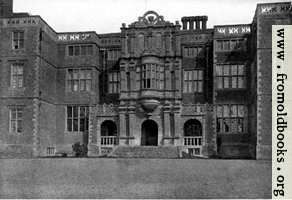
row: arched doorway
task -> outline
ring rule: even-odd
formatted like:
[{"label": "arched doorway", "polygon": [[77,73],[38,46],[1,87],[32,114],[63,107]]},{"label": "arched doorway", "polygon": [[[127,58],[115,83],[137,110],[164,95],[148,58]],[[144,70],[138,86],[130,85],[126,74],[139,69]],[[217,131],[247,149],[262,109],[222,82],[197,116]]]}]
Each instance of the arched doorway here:
[{"label": "arched doorway", "polygon": [[191,119],[187,121],[184,125],[184,136],[187,137],[191,137],[202,136],[202,127],[201,123],[197,120],[195,119]]},{"label": "arched doorway", "polygon": [[152,120],[147,120],[143,122],[142,126],[141,143],[142,146],[157,146],[158,144],[158,127],[156,122]]},{"label": "arched doorway", "polygon": [[202,134],[202,127],[201,122],[195,119],[191,119],[184,123],[184,147],[185,145],[188,149],[187,151],[189,156],[191,156],[200,155],[202,152],[202,145],[203,141]]},{"label": "arched doorway", "polygon": [[117,128],[116,123],[110,120],[105,120],[101,125],[101,130],[100,128],[101,134],[101,145],[106,146],[118,145],[116,144],[118,143],[117,136]]},{"label": "arched doorway", "polygon": [[[184,125],[184,144],[185,146],[196,147],[201,147],[202,145],[202,126],[200,122],[198,120],[194,119],[189,119]],[[199,151],[198,149],[195,151]]]}]

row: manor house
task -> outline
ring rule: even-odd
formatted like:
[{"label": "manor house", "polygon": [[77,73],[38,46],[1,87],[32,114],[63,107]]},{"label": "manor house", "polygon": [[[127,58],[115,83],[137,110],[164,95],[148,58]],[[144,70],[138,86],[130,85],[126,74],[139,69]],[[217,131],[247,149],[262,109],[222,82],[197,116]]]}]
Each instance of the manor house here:
[{"label": "manor house", "polygon": [[13,13],[13,0],[0,0],[0,157],[26,157],[53,156],[61,152],[72,153],[72,145],[77,142],[88,145],[88,156],[108,155],[122,157],[166,157],[171,158],[189,156],[232,158],[271,159],[272,130],[271,125],[271,78],[272,72],[271,31],[274,24],[292,24],[291,2],[257,4],[254,16],[246,24],[220,25],[208,28],[207,24],[208,16],[183,16],[180,21],[171,22],[155,11],[149,11],[137,18],[137,21],[117,27],[117,33],[100,34],[95,32],[57,32],[40,17],[26,13]]}]

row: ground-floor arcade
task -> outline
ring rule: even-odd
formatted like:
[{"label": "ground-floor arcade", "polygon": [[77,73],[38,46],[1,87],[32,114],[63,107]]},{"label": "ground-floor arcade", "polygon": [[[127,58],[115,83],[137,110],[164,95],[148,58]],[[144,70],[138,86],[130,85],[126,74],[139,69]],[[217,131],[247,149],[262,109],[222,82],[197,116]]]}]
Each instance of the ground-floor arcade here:
[{"label": "ground-floor arcade", "polygon": [[[172,108],[165,106],[161,106],[151,113],[145,113],[134,107],[130,107],[125,109],[114,105],[102,105],[85,107],[81,106],[75,109],[67,105],[55,105],[46,103],[42,103],[39,111],[35,110],[38,114],[38,118],[34,119],[27,117],[25,120],[34,122],[35,131],[31,138],[32,144],[26,144],[21,138],[26,132],[17,134],[13,133],[5,133],[5,129],[9,130],[9,127],[4,127],[2,136],[7,135],[7,139],[14,137],[16,142],[9,144],[3,136],[1,147],[3,150],[3,155],[6,156],[8,147],[26,147],[36,154],[34,156],[53,156],[57,153],[62,152],[72,153],[72,145],[77,142],[88,145],[88,156],[98,156],[109,153],[117,147],[176,147],[186,154],[197,155],[209,157],[215,156],[244,158],[248,157],[253,158],[250,153],[251,149],[255,149],[255,145],[250,142],[248,133],[238,134],[218,134],[216,131],[216,119],[213,107],[214,105],[201,104],[191,105],[181,105],[176,108]],[[78,119],[79,125],[76,125],[74,116],[70,118],[72,108],[81,115]],[[2,109],[3,113],[2,116],[9,116],[9,105],[6,110]],[[30,107],[24,104],[23,111],[27,113]],[[68,132],[76,128],[81,131]],[[45,123],[47,124],[50,119],[50,126],[46,126]],[[83,118],[83,113],[89,113]],[[85,119],[88,123],[83,123]],[[8,119],[6,124],[10,123]]]}]

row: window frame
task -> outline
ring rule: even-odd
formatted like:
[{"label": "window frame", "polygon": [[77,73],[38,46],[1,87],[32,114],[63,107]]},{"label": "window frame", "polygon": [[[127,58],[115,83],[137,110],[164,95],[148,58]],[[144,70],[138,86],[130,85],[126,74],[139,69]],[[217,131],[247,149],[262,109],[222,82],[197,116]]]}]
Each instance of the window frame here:
[{"label": "window frame", "polygon": [[[215,76],[216,90],[244,90],[247,88],[247,84],[246,65],[242,63],[230,63],[226,64],[219,64],[215,65]],[[235,88],[233,84],[235,79],[236,81],[236,86]],[[236,73],[233,72],[234,68],[236,68]],[[229,68],[228,69],[228,70],[225,69]]]},{"label": "window frame", "polygon": [[119,59],[121,55],[121,49],[107,49],[107,61],[115,61],[119,60]]},{"label": "window frame", "polygon": [[120,93],[120,75],[119,71],[113,71],[108,73],[108,93],[111,94],[116,94]]},{"label": "window frame", "polygon": [[[23,50],[25,46],[24,44],[25,40],[25,31],[23,30],[16,30],[12,31],[12,49],[15,50]],[[17,34],[17,38],[16,36]]]},{"label": "window frame", "polygon": [[[215,48],[217,52],[232,51],[246,51],[247,47],[247,39],[243,37],[244,38],[236,38],[224,39],[220,39],[216,40]],[[232,46],[232,43],[236,43],[234,44]],[[231,47],[233,46],[234,48]]]},{"label": "window frame", "polygon": [[81,44],[75,45],[77,44],[73,44],[71,45],[67,45],[67,55],[71,57],[84,56],[92,56],[94,54],[94,50],[93,49],[94,45],[92,44]]},{"label": "window frame", "polygon": [[[9,106],[9,133],[15,133],[19,134],[23,133],[24,129],[23,124],[23,120],[24,106],[14,105],[16,106]],[[15,130],[13,130],[14,128],[12,127],[14,123],[15,121]],[[13,117],[13,112],[15,112],[15,120]],[[19,128],[20,126],[20,130],[19,132]],[[20,115],[21,117],[18,116]]]},{"label": "window frame", "polygon": [[[90,109],[88,105],[67,105],[66,108],[66,114],[65,127],[66,132],[71,133],[79,133],[88,132],[89,130],[89,115]],[[81,119],[81,109],[84,109],[84,115]],[[84,120],[83,128],[81,131],[81,120]],[[74,116],[74,110],[76,110],[77,108],[77,116],[78,117]],[[77,119],[77,130],[75,130],[75,123]],[[71,109],[71,115],[69,118],[69,109]],[[71,125],[69,127],[69,121]]]},{"label": "window frame", "polygon": [[158,89],[156,90],[163,89],[164,87],[164,69],[161,65],[154,63],[145,63],[147,64],[143,64],[141,68],[142,68],[141,73],[141,88],[145,90],[150,89]]},{"label": "window frame", "polygon": [[203,52],[204,52],[204,50],[203,46],[183,46],[183,52],[182,50],[183,56],[183,57],[188,58],[194,58],[194,59],[202,57],[200,54]]},{"label": "window frame", "polygon": [[[12,63],[10,69],[10,87],[14,89],[20,89],[24,87],[24,63],[14,62],[16,63]],[[21,72],[21,73],[18,72],[22,71]]]},{"label": "window frame", "polygon": [[[69,68],[68,70],[67,68],[66,83],[66,91],[69,92],[91,92],[93,89],[93,70],[90,68]],[[84,89],[81,89],[81,83],[84,83]],[[75,88],[75,85],[77,85],[77,90],[73,89]],[[77,77],[74,77],[74,74],[76,74]],[[84,73],[83,76],[82,78],[82,73]],[[72,71],[72,73],[69,72]],[[75,73],[74,72],[75,70]]]},{"label": "window frame", "polygon": [[[247,105],[245,104],[219,104],[215,106],[216,124],[216,133],[219,134],[243,134],[247,133],[247,116],[248,118],[247,109]],[[232,123],[236,122],[236,131],[232,130]],[[232,108],[236,107],[236,114],[232,113]],[[241,112],[243,113],[239,114],[240,107],[242,108]],[[218,111],[221,106],[221,113]],[[228,131],[227,131],[223,129],[228,128]],[[225,113],[226,109],[224,108],[227,108],[227,113]],[[240,123],[241,125],[241,132],[240,129]],[[226,127],[224,126],[225,124],[223,123],[226,123]]]},{"label": "window frame", "polygon": [[183,93],[187,94],[188,93],[203,93],[204,91],[204,69],[184,69],[183,72]]}]

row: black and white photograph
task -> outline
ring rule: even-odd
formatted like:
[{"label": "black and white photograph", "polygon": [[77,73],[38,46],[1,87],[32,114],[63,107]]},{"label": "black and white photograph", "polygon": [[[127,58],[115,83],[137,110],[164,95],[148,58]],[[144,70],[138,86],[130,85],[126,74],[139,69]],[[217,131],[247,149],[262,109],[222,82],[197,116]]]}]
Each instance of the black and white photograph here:
[{"label": "black and white photograph", "polygon": [[[292,25],[292,2],[283,0],[221,0],[4,0],[0,0],[0,199],[182,199],[268,199],[285,197],[288,178],[283,175],[275,176],[276,186],[272,185],[274,153],[272,101],[274,97],[284,103],[284,92],[277,97],[273,92],[272,77],[276,76],[278,92],[283,90],[289,75],[283,73],[273,74],[272,35],[274,25]],[[286,112],[281,104],[277,128],[276,154],[278,163],[287,162],[287,129]],[[277,28],[274,33],[280,40],[274,44],[279,50],[274,57],[284,60],[284,56],[292,57],[292,48],[284,54],[284,37],[292,44],[292,35],[284,34],[284,29]],[[281,164],[275,169],[281,172]],[[287,103],[292,106],[292,98]],[[274,68],[281,68],[279,64]]]}]

